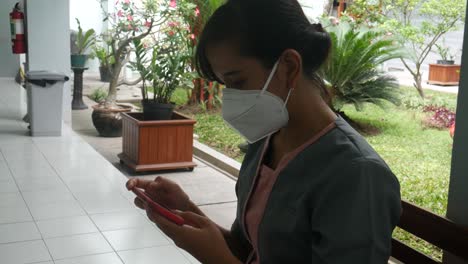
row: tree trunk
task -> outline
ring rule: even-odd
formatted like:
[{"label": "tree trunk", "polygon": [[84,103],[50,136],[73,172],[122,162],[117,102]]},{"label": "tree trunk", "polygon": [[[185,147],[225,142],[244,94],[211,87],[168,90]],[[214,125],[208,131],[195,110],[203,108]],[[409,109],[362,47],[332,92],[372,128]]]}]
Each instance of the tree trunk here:
[{"label": "tree trunk", "polygon": [[222,97],[222,88],[220,84],[218,82],[216,86],[217,90],[217,95],[220,100]]},{"label": "tree trunk", "polygon": [[345,10],[345,0],[339,0],[339,4],[338,9],[337,16],[339,19],[342,15],[342,14]]},{"label": "tree trunk", "polygon": [[199,98],[200,101],[198,102],[202,103],[205,102],[205,89],[204,91],[205,81],[202,79],[199,80],[200,84],[200,98],[199,96],[200,100]]},{"label": "tree trunk", "polygon": [[201,79],[199,78],[197,78],[192,81],[194,85],[194,87],[192,90],[191,96],[189,102],[189,104],[193,105],[198,104],[200,103],[199,98],[200,98],[201,84]]},{"label": "tree trunk", "polygon": [[105,106],[107,107],[111,107],[116,105],[117,93],[117,88],[119,80],[120,73],[122,68],[122,62],[118,61],[114,64],[114,66],[112,72],[112,77],[110,82],[109,85],[108,95],[105,101]]},{"label": "tree trunk", "polygon": [[213,87],[213,82],[210,82],[208,86],[208,95],[209,93],[208,98],[207,105],[209,110],[212,110],[213,108],[213,103],[214,99],[213,92],[214,94]]},{"label": "tree trunk", "polygon": [[327,16],[331,16],[333,12],[333,2],[335,1],[331,0],[327,0],[327,2],[324,7],[324,11],[323,14]]},{"label": "tree trunk", "polygon": [[421,96],[424,100],[425,96],[422,85],[422,78],[421,67],[421,63],[416,63],[416,68],[415,70],[410,67],[411,66],[407,64],[405,60],[401,58],[402,59],[400,59],[406,68],[411,74],[413,77],[414,81],[413,85],[417,90],[420,96]]},{"label": "tree trunk", "polygon": [[414,77],[415,82],[414,85],[414,86],[417,90],[419,94],[423,99],[425,98],[425,94],[422,85],[422,75],[419,71]]},{"label": "tree trunk", "polygon": [[142,77],[140,75],[140,77],[136,79],[131,81],[126,80],[122,80],[119,84],[118,82],[118,86],[125,85],[131,86],[135,86],[136,85],[142,81]]}]

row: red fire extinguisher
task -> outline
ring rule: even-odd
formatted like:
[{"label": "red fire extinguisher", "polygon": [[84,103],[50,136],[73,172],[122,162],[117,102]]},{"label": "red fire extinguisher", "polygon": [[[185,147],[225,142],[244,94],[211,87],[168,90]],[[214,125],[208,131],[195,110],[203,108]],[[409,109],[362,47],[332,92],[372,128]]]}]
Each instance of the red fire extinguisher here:
[{"label": "red fire extinguisher", "polygon": [[17,3],[10,14],[10,20],[12,40],[12,50],[14,54],[21,54],[26,53],[26,41],[24,29],[24,14],[21,10],[19,6],[19,3]]}]

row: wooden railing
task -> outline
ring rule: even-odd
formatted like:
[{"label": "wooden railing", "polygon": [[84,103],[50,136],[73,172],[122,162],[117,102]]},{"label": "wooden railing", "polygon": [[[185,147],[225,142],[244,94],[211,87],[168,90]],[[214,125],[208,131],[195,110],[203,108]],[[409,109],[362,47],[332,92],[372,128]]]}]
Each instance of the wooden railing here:
[{"label": "wooden railing", "polygon": [[[447,218],[441,217],[412,204],[404,201],[403,200],[402,205],[403,212],[398,226],[402,229],[428,242],[433,245],[462,259],[468,261],[468,229],[456,224]],[[439,264],[441,263],[393,238],[392,245],[392,257],[404,263],[413,264],[411,263],[424,264]]]}]

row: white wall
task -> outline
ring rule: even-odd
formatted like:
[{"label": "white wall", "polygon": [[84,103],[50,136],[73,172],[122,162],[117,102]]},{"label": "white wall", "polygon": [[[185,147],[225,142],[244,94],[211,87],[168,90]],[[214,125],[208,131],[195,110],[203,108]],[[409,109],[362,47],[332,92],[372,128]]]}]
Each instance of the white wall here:
[{"label": "white wall", "polygon": [[[75,18],[78,18],[84,31],[85,31],[91,28],[95,30],[97,35],[98,35],[105,31],[107,27],[107,23],[103,22],[103,18],[104,20],[102,9],[99,0],[70,0],[70,29],[74,30],[78,30],[78,26]],[[92,60],[88,60],[88,67],[90,72],[98,72],[99,63],[97,59]],[[107,5],[115,2],[113,0],[111,1],[103,1],[103,5],[107,8]]]},{"label": "white wall", "polygon": [[19,60],[19,55],[12,54],[9,13],[11,12],[15,4],[19,0],[0,0],[0,77],[14,77],[16,74],[20,65]]},{"label": "white wall", "polygon": [[324,0],[299,0],[299,1],[303,8],[305,13],[308,17],[309,19],[314,20],[315,20],[323,15],[325,3],[328,1]]},{"label": "white wall", "polygon": [[[70,51],[69,0],[27,0],[27,18],[28,50],[27,59],[30,71],[39,70],[47,70],[65,73],[70,76],[71,71],[70,58]],[[71,97],[70,82],[65,82],[63,103],[64,115],[64,121],[71,124]]]}]

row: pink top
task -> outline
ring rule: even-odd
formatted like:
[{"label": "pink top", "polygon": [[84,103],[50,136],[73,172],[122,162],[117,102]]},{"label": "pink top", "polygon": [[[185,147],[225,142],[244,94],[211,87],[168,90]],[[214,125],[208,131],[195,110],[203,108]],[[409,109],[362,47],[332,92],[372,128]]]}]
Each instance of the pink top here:
[{"label": "pink top", "polygon": [[[283,157],[278,165],[276,170],[273,170],[262,162],[257,171],[259,172],[254,182],[254,187],[248,200],[245,215],[246,228],[253,247],[254,253],[251,264],[260,264],[260,257],[258,254],[258,228],[261,222],[270,194],[277,179],[282,170],[287,166],[287,164],[306,148],[314,143],[324,135],[336,127],[335,121],[324,129],[302,145],[293,151],[288,153]],[[269,146],[270,142],[270,136],[267,140],[263,150],[261,160],[263,160],[265,153]]]}]

